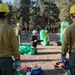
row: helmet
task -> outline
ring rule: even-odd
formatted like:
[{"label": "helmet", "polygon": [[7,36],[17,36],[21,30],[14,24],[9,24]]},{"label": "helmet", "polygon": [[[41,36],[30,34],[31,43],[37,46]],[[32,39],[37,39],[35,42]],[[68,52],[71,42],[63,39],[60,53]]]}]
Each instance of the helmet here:
[{"label": "helmet", "polygon": [[32,33],[35,34],[38,32],[35,30],[34,29]]},{"label": "helmet", "polygon": [[9,9],[8,5],[2,3],[1,5],[0,3],[0,12],[6,12],[5,16],[9,13]]},{"label": "helmet", "polygon": [[20,26],[19,22],[18,24],[17,22],[17,26]]},{"label": "helmet", "polygon": [[45,30],[45,33],[48,33],[48,30]]},{"label": "helmet", "polygon": [[75,5],[73,5],[70,10],[70,14],[75,14]]}]

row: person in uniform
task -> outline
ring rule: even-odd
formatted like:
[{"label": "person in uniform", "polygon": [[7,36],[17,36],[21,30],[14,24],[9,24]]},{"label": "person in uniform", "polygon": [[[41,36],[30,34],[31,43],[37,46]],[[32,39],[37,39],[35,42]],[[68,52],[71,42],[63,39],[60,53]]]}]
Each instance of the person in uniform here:
[{"label": "person in uniform", "polygon": [[18,22],[16,28],[15,26],[15,31],[19,44],[20,46],[21,44],[21,31],[20,24]]},{"label": "person in uniform", "polygon": [[38,42],[37,38],[37,34],[36,36],[37,32],[36,30],[32,30],[34,31],[31,33],[33,33],[30,40],[31,41],[30,44],[31,42],[31,47],[34,48],[35,52],[36,55],[37,53],[37,40]]},{"label": "person in uniform", "polygon": [[66,55],[68,51],[69,53],[69,63],[70,71],[71,75],[75,75],[75,5],[73,5],[70,10],[70,13],[71,19],[73,22],[70,26],[65,29],[64,38],[62,45],[61,53],[62,55],[61,61],[62,59],[62,61],[66,59]]},{"label": "person in uniform", "polygon": [[[0,75],[13,75],[14,71],[13,73],[13,60],[14,58],[14,63],[16,67],[17,65],[17,68],[21,68],[21,64],[20,57],[19,48],[18,45],[19,47],[17,39],[14,29],[14,28],[9,25],[8,26],[7,20],[7,16],[9,12],[9,9],[7,5],[6,4],[2,4],[1,2],[0,7]],[[13,59],[12,57],[13,55]]]}]

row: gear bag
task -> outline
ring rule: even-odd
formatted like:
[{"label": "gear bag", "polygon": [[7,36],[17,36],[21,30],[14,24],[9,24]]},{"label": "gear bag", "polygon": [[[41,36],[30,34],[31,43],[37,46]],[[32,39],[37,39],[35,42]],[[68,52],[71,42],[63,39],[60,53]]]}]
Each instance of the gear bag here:
[{"label": "gear bag", "polygon": [[25,74],[27,75],[44,75],[44,73],[42,69],[41,71],[41,67],[34,67],[33,69],[32,67],[30,71]]}]

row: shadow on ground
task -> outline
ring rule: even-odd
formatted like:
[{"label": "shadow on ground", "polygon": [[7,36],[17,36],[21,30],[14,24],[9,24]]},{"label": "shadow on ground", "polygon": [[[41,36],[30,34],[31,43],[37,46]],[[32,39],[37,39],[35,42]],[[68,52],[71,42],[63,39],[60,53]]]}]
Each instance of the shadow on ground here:
[{"label": "shadow on ground", "polygon": [[66,72],[67,74],[67,70],[63,69],[57,69],[53,70],[44,70],[45,75],[67,75]]},{"label": "shadow on ground", "polygon": [[21,59],[22,64],[23,63],[28,62],[45,62],[43,63],[47,62],[60,60],[61,59],[42,59],[44,60],[40,59],[30,60],[28,60],[24,59],[26,60]]},{"label": "shadow on ground", "polygon": [[60,54],[60,52],[39,52],[38,55],[43,55],[54,54]]}]

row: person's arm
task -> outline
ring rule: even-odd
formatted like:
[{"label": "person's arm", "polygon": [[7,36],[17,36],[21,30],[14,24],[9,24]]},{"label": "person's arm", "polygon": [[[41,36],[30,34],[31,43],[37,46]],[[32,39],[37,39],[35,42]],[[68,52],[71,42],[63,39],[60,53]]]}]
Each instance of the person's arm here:
[{"label": "person's arm", "polygon": [[30,39],[30,41],[31,41],[35,40],[33,38],[33,34]]},{"label": "person's arm", "polygon": [[68,51],[68,48],[70,44],[70,35],[71,37],[70,33],[70,29],[68,27],[65,31],[64,37],[61,50],[62,55],[64,55],[65,56]]},{"label": "person's arm", "polygon": [[11,39],[10,43],[11,47],[12,55],[13,56],[15,60],[19,60],[20,59],[19,46],[18,42],[14,29],[12,27],[10,34],[10,39]]}]

